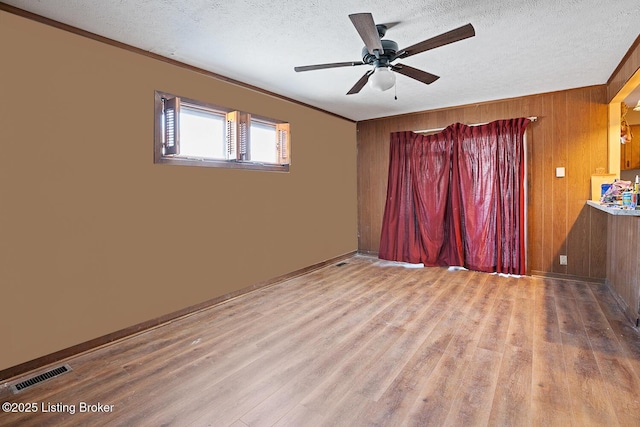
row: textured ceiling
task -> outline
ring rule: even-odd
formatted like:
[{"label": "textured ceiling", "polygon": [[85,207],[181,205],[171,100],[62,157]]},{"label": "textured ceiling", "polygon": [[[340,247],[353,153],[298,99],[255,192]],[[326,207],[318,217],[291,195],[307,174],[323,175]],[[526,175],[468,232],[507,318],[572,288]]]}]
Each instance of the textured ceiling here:
[{"label": "textured ceiling", "polygon": [[[351,0],[180,0],[2,0],[6,4],[252,85],[354,120],[358,120],[481,102],[605,83],[638,36],[640,29],[640,0],[495,0],[484,2],[473,0],[369,0],[365,1]],[[397,75],[396,91],[376,92],[366,86],[357,96],[345,94],[367,70],[368,66],[340,68],[296,73],[293,66],[332,62],[359,61],[363,44],[348,16],[360,12],[371,12],[377,23],[395,23],[384,37],[395,41],[403,48],[468,23],[475,27],[477,36],[406,58],[402,63],[439,75],[440,79],[427,86],[405,76]]]}]

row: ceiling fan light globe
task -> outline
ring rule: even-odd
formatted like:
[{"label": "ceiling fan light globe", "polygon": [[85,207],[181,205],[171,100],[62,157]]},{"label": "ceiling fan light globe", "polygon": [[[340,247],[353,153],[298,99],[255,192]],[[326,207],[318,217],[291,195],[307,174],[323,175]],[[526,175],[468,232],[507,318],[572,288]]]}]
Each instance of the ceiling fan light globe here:
[{"label": "ceiling fan light globe", "polygon": [[395,74],[386,67],[378,67],[370,77],[369,82],[370,87],[376,90],[381,91],[385,91],[391,88],[395,85]]}]

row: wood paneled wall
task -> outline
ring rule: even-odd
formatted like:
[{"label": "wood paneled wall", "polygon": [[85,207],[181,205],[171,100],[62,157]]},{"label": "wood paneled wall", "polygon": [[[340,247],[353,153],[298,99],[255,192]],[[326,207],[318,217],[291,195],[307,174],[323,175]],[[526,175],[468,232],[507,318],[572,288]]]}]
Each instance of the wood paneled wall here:
[{"label": "wood paneled wall", "polygon": [[[600,85],[583,88],[460,107],[364,121],[358,123],[358,203],[359,251],[378,254],[382,218],[385,206],[390,132],[442,128],[456,122],[472,124],[507,118],[537,116],[538,120],[528,125],[528,144],[528,271],[532,274],[559,275],[603,280],[606,274],[606,214],[590,208],[585,204],[590,197],[590,177],[599,168],[607,168],[607,86]],[[566,178],[555,178],[555,167],[566,167]],[[558,259],[561,254],[568,255],[568,266],[561,266]]]}]

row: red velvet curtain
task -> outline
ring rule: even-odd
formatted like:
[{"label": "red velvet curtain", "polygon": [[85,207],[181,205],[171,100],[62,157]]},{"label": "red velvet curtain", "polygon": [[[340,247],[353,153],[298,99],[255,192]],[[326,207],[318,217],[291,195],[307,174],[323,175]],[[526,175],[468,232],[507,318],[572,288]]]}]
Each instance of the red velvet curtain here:
[{"label": "red velvet curtain", "polygon": [[525,274],[526,268],[524,240],[524,132],[530,120],[522,118],[496,121],[485,125],[473,126],[454,124],[437,134],[422,135],[411,132],[391,133],[389,174],[386,205],[383,220],[379,257],[383,259],[424,264],[430,266],[442,265],[463,266],[473,270],[514,274]]}]

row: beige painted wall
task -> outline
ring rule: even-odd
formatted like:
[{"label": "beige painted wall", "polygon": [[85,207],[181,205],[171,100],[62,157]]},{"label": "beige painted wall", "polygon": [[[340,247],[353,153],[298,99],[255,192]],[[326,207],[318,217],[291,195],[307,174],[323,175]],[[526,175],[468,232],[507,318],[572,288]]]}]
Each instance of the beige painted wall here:
[{"label": "beige painted wall", "polygon": [[[0,148],[0,232],[1,370],[346,253],[357,250],[356,163],[356,124],[351,122],[29,20],[0,11]],[[290,173],[280,173],[153,165],[153,102],[155,89],[290,122],[292,131],[292,163]]]}]

